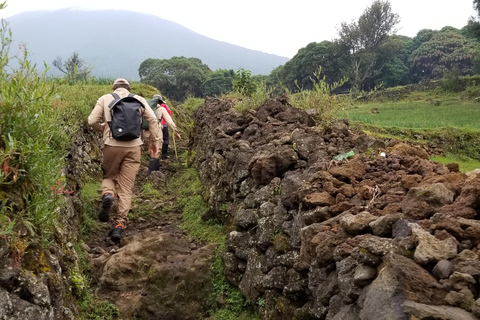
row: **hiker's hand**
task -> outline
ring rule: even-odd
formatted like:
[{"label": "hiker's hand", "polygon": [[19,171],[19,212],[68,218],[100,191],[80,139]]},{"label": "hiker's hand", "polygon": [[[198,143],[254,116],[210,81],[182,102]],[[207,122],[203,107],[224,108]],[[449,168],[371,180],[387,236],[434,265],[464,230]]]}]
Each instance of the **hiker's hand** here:
[{"label": "hiker's hand", "polygon": [[157,158],[158,154],[158,145],[155,143],[151,143],[149,147],[149,151],[151,158]]},{"label": "hiker's hand", "polygon": [[181,137],[178,131],[174,131],[175,136],[180,140],[181,140]]},{"label": "hiker's hand", "polygon": [[105,121],[104,123],[100,123],[100,127],[102,132],[104,131],[106,125]]}]

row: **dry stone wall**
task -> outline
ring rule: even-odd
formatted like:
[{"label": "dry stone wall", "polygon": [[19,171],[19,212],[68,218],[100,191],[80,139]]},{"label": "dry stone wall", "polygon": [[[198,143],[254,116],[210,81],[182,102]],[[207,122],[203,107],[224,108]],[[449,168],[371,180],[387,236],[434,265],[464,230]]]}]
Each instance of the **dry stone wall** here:
[{"label": "dry stone wall", "polygon": [[[266,101],[260,108],[241,114],[233,111],[230,101],[209,98],[194,112],[194,136],[190,145],[196,156],[194,163],[204,184],[204,196],[208,203],[211,216],[222,220],[232,229],[227,238],[227,250],[223,256],[225,275],[230,282],[238,286],[245,297],[258,306],[262,319],[476,319],[480,314],[479,286],[480,264],[478,246],[480,242],[480,224],[478,220],[480,181],[475,172],[468,175],[458,172],[458,165],[446,166],[429,161],[429,156],[424,149],[392,141],[375,140],[350,129],[347,121],[341,121],[324,130],[317,129],[307,112],[294,108],[284,99]],[[338,162],[332,157],[354,150],[355,156]]]}]

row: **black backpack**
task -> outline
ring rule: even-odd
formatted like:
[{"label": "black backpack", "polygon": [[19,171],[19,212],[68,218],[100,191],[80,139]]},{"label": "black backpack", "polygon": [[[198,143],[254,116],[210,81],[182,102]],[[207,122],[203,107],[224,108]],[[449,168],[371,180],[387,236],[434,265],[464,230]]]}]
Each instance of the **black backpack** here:
[{"label": "black backpack", "polygon": [[141,136],[142,113],[141,108],[145,107],[131,92],[127,97],[121,98],[115,93],[111,93],[114,99],[109,105],[111,116],[111,121],[109,124],[112,136],[114,139],[122,141],[128,141],[136,139]]}]

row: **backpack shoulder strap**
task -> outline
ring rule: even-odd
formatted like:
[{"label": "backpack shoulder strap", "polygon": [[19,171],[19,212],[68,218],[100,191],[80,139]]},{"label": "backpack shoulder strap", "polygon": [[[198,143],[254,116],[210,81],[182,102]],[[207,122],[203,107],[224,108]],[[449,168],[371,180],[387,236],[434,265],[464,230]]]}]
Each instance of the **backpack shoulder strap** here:
[{"label": "backpack shoulder strap", "polygon": [[120,100],[120,98],[118,94],[114,92],[111,93],[111,94],[114,98],[114,100],[110,103],[108,107],[111,109],[115,103],[119,100]]},{"label": "backpack shoulder strap", "polygon": [[[140,103],[141,107],[141,112],[143,115],[145,111],[145,107],[141,100],[137,97],[135,97],[136,95],[132,93],[131,92],[128,96],[128,97],[132,97]],[[148,102],[147,103],[148,105]]]}]

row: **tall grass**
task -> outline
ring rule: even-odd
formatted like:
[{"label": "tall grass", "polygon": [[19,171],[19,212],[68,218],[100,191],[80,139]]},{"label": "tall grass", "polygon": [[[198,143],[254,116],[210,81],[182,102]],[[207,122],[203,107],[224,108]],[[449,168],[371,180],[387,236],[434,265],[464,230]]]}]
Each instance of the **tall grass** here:
[{"label": "tall grass", "polygon": [[230,92],[221,97],[232,101],[234,105],[233,109],[239,112],[244,112],[251,109],[255,109],[259,107],[264,103],[267,98],[271,96],[272,90],[268,88],[265,82],[260,82],[255,86],[253,91],[248,94],[245,94],[241,92]]},{"label": "tall grass", "polygon": [[[0,91],[0,187],[3,191],[1,212],[8,215],[9,221],[22,220],[32,233],[39,236],[46,243],[51,239],[58,221],[59,204],[63,201],[59,190],[64,190],[63,185],[62,169],[65,163],[67,146],[71,143],[72,129],[64,123],[64,110],[55,107],[52,102],[55,91],[54,84],[46,81],[45,72],[38,72],[28,59],[28,55],[25,48],[15,57],[17,68],[10,68],[11,61],[9,57],[10,33],[6,23],[2,19],[1,38],[1,50]],[[20,204],[15,196],[16,191],[20,193],[23,200]]]},{"label": "tall grass", "polygon": [[349,101],[344,99],[338,99],[337,95],[331,94],[334,90],[342,86],[348,79],[344,77],[339,82],[327,83],[324,76],[321,76],[321,66],[319,68],[310,79],[312,82],[313,88],[310,90],[305,90],[298,86],[297,82],[294,83],[297,85],[297,92],[293,92],[285,88],[285,90],[289,98],[291,104],[296,107],[305,110],[315,110],[316,112],[315,119],[320,126],[328,126],[334,119],[334,115],[335,111],[341,109],[344,104]]}]

